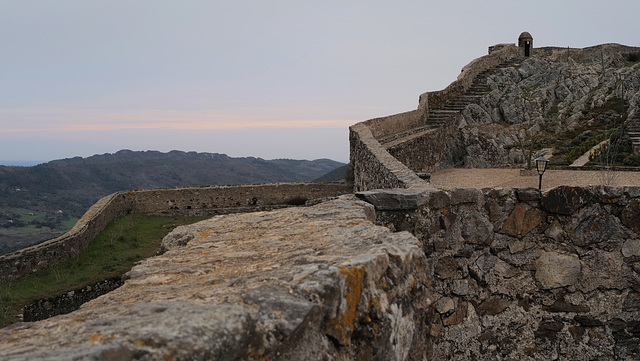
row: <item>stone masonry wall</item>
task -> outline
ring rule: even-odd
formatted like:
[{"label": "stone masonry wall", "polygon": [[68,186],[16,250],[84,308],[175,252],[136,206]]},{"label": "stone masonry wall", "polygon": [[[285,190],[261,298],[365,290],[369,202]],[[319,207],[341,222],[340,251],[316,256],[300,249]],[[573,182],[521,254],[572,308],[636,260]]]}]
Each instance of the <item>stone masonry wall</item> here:
[{"label": "stone masonry wall", "polygon": [[440,169],[445,156],[443,149],[448,149],[447,144],[459,131],[459,127],[463,118],[461,113],[452,117],[452,121],[442,127],[438,128],[406,141],[396,146],[391,146],[387,150],[391,155],[416,173],[429,173]]},{"label": "stone masonry wall", "polygon": [[351,164],[355,179],[354,184],[356,191],[363,191],[372,189],[395,188],[408,188],[427,184],[405,165],[389,154],[374,137],[368,127],[362,122],[350,127],[350,150]]},{"label": "stone masonry wall", "polygon": [[225,212],[268,209],[298,204],[307,200],[334,196],[352,192],[351,187],[344,184],[316,183],[287,183],[254,185],[190,187],[182,188],[154,189],[118,192],[103,198],[90,208],[70,231],[59,237],[0,257],[0,282],[20,278],[38,270],[46,268],[65,261],[77,255],[88,247],[91,241],[112,221],[122,215],[130,213],[189,214],[213,214]]},{"label": "stone masonry wall", "polygon": [[534,188],[507,190],[498,188],[481,190],[473,189],[433,190],[422,206],[410,211],[377,211],[378,223],[397,231],[409,231],[422,241],[424,250],[428,257],[432,285],[435,290],[435,314],[428,332],[433,337],[433,360],[636,360],[640,352],[640,187],[589,186],[585,187],[557,187],[542,194]]},{"label": "stone masonry wall", "polygon": [[423,108],[410,111],[389,116],[367,120],[365,123],[375,138],[380,139],[386,136],[408,130],[424,125],[425,118],[425,114],[424,110],[429,107],[425,107]]},{"label": "stone masonry wall", "polygon": [[[425,122],[430,107],[439,108],[451,99],[463,93],[468,89],[476,75],[520,54],[519,49],[514,46],[505,48],[475,60],[463,68],[462,72],[456,81],[443,90],[425,93],[420,96],[418,109],[392,116],[373,119],[350,127],[350,151],[351,163],[355,178],[355,189],[359,191],[383,188],[409,188],[413,185],[422,183],[409,168],[423,170],[432,170],[438,168],[442,156],[441,152],[444,147],[444,143],[452,131],[456,129],[455,125],[450,125],[444,130],[440,130],[425,135],[415,140],[403,149],[404,145],[394,147],[392,151],[397,159],[381,146],[378,140],[385,136],[421,126]],[[426,150],[432,150],[434,154],[426,154],[425,149],[415,149],[426,146]]]}]

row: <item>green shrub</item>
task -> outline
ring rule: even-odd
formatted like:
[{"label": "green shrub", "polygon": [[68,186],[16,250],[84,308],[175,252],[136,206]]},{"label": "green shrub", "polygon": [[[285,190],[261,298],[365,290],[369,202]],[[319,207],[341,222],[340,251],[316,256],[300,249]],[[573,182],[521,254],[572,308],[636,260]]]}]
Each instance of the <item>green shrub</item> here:
[{"label": "green shrub", "polygon": [[634,53],[629,53],[625,54],[625,56],[626,60],[632,63],[636,63],[640,61],[640,52],[636,52]]}]

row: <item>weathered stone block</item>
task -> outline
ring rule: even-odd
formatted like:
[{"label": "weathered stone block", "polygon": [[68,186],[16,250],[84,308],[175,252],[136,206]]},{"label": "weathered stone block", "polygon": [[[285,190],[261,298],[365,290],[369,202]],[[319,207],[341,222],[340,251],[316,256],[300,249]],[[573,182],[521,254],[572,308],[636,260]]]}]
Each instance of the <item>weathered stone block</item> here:
[{"label": "weathered stone block", "polygon": [[431,193],[430,191],[430,196],[429,205],[431,208],[440,209],[450,206],[451,202],[450,196],[445,192],[443,191],[432,191]]},{"label": "weathered stone block", "polygon": [[379,190],[374,190],[355,193],[357,197],[374,205],[379,210],[398,210],[415,209],[424,204],[429,199],[428,192],[424,190],[406,189],[383,189]]},{"label": "weathered stone block", "polygon": [[477,203],[481,195],[481,191],[477,189],[473,188],[456,188],[451,191],[451,204],[454,205],[466,203]]},{"label": "weathered stone block", "polygon": [[634,239],[630,240],[624,241],[621,251],[624,257],[640,257],[640,239]]},{"label": "weathered stone block", "polygon": [[497,221],[501,218],[503,213],[500,204],[496,201],[490,201],[486,203],[486,207],[489,214],[489,220],[493,222]]},{"label": "weathered stone block", "polygon": [[561,224],[556,220],[551,223],[551,224],[545,231],[545,235],[548,237],[552,238],[556,241],[559,242],[563,241],[566,236],[566,233],[563,228]]},{"label": "weathered stone block", "polygon": [[538,328],[534,333],[536,338],[549,339],[551,340],[557,338],[557,333],[563,329],[564,325],[562,322],[556,321],[545,321],[541,322]]},{"label": "weathered stone block", "polygon": [[561,186],[552,189],[544,193],[541,200],[541,208],[546,212],[570,215],[583,206],[591,202],[595,196],[591,191],[585,188],[572,187],[568,186]]},{"label": "weathered stone block", "polygon": [[575,321],[586,327],[595,327],[602,326],[603,322],[600,320],[592,317],[581,315],[576,315],[574,318]]},{"label": "weathered stone block", "polygon": [[451,289],[452,293],[459,296],[464,296],[468,294],[469,292],[469,283],[467,279],[461,279],[459,280],[455,280],[452,282]]},{"label": "weathered stone block", "polygon": [[536,263],[536,270],[535,277],[544,289],[549,289],[567,286],[576,284],[579,280],[581,276],[581,264],[579,258],[574,255],[561,254],[556,252],[543,252]]},{"label": "weathered stone block", "polygon": [[570,233],[573,245],[584,247],[611,239],[620,238],[624,237],[628,231],[625,232],[618,219],[600,206],[595,206],[580,212],[578,216],[579,222],[575,228]]},{"label": "weathered stone block", "polygon": [[543,219],[543,213],[538,209],[518,204],[513,210],[501,228],[500,233],[501,233],[521,238],[523,237],[540,224]]},{"label": "weathered stone block", "polygon": [[496,315],[504,311],[510,304],[510,302],[498,296],[492,296],[481,303],[476,309],[476,313],[480,316],[489,315],[491,316]]},{"label": "weathered stone block", "polygon": [[545,310],[551,312],[564,312],[583,313],[591,311],[588,306],[580,305],[575,305],[566,301],[563,299],[559,299],[549,306],[544,307]]},{"label": "weathered stone block", "polygon": [[619,187],[607,186],[602,185],[596,187],[596,191],[602,203],[618,203],[620,198],[623,196],[623,189]]},{"label": "weathered stone block", "polygon": [[640,186],[624,186],[623,189],[624,194],[629,197],[632,198],[640,198]]},{"label": "weathered stone block", "polygon": [[471,214],[466,214],[463,219],[461,216],[460,224],[461,235],[467,243],[483,245],[489,245],[493,239],[494,232],[493,231],[493,224],[488,219],[477,213],[473,213]]},{"label": "weathered stone block", "polygon": [[620,218],[621,218],[623,224],[630,229],[639,234],[640,234],[640,200],[634,199],[625,207],[622,213]]},{"label": "weathered stone block", "polygon": [[450,312],[455,309],[455,303],[453,299],[449,297],[444,297],[436,301],[435,305],[436,311],[437,311],[442,314],[445,314]]},{"label": "weathered stone block", "polygon": [[445,279],[450,278],[454,276],[457,270],[458,266],[457,262],[454,257],[450,256],[445,256],[438,259],[435,267],[435,271],[436,275],[440,277],[441,279]]},{"label": "weathered stone block", "polygon": [[450,326],[459,324],[463,322],[467,315],[468,307],[468,302],[464,301],[461,301],[458,306],[455,312],[449,316],[442,320],[445,326]]},{"label": "weathered stone block", "polygon": [[515,188],[514,191],[518,200],[522,202],[539,200],[541,197],[541,191],[535,188],[527,187],[529,188]]}]

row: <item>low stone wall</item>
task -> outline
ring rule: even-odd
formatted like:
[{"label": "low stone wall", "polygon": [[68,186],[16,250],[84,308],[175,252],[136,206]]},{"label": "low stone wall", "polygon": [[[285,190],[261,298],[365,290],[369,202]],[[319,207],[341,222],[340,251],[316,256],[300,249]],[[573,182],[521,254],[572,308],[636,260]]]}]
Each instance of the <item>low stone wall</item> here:
[{"label": "low stone wall", "polygon": [[639,49],[638,47],[632,47],[613,43],[609,43],[585,48],[549,47],[536,48],[532,49],[531,55],[534,56],[548,57],[554,60],[564,60],[570,58],[574,61],[581,63],[601,63],[603,55],[606,54],[611,57],[617,54],[623,55],[626,54],[637,54]]},{"label": "low stone wall", "polygon": [[357,191],[363,191],[372,189],[393,188],[408,188],[412,187],[429,186],[426,182],[421,179],[412,171],[408,167],[388,153],[375,138],[365,123],[359,123],[350,127],[350,150],[351,164],[354,175],[354,186]]},{"label": "low stone wall", "polygon": [[70,313],[78,309],[81,305],[102,295],[112,291],[122,285],[123,281],[118,278],[104,281],[81,288],[82,289],[72,290],[53,298],[42,299],[24,307],[23,312],[23,318],[24,322],[33,322],[46,319],[58,315]]},{"label": "low stone wall", "polygon": [[425,124],[426,116],[425,112],[426,108],[422,109],[418,109],[385,117],[371,119],[364,122],[376,139],[381,139],[387,136],[419,127]]},{"label": "low stone wall", "polygon": [[405,165],[415,173],[428,173],[433,172],[441,168],[445,156],[448,156],[442,151],[449,148],[447,144],[459,131],[459,127],[463,119],[462,113],[451,117],[451,121],[442,127],[438,128],[395,146],[389,147],[387,150],[393,157]]},{"label": "low stone wall", "polygon": [[433,190],[415,210],[377,211],[378,223],[397,231],[409,231],[421,240],[429,261],[430,274],[435,291],[434,306],[436,312],[428,331],[433,338],[433,359],[464,360],[514,359],[541,360],[561,359],[584,360],[604,360],[635,359],[640,351],[640,187],[589,186],[585,187],[557,187],[542,194],[536,189],[454,189],[450,191]]},{"label": "low stone wall", "polygon": [[130,213],[167,214],[214,214],[222,212],[258,210],[267,209],[290,205],[298,205],[306,200],[335,196],[352,192],[352,188],[346,184],[330,183],[284,183],[279,184],[244,185],[234,186],[213,186],[142,190],[118,192],[103,198],[90,208],[70,231],[59,237],[0,257],[0,281],[13,280],[65,261],[77,255],[88,247],[91,241],[112,221],[122,215]]}]

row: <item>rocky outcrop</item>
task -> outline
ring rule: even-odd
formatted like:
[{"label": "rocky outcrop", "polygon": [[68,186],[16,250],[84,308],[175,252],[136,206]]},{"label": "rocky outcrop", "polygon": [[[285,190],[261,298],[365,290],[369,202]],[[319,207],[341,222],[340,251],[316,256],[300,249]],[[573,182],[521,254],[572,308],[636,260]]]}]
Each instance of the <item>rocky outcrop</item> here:
[{"label": "rocky outcrop", "polygon": [[427,260],[417,239],[408,233],[393,233],[370,222],[376,217],[371,206],[350,195],[311,207],[292,208],[274,211],[219,216],[193,225],[178,228],[164,239],[165,254],[142,261],[128,273],[123,286],[84,305],[78,311],[33,323],[22,323],[0,330],[0,353],[2,360],[73,360],[253,360],[276,359],[287,360],[366,359],[389,360],[423,360],[431,353],[429,335],[425,328],[430,322],[432,295],[429,286]]},{"label": "rocky outcrop", "polygon": [[[518,147],[517,138],[529,138],[543,130],[549,133],[560,133],[565,130],[579,128],[581,123],[595,122],[585,117],[589,110],[596,108],[608,109],[613,103],[618,114],[622,112],[620,98],[625,100],[624,112],[630,116],[637,114],[640,106],[640,72],[640,63],[628,63],[625,55],[640,50],[613,44],[607,44],[587,49],[542,49],[536,54],[519,63],[499,67],[486,79],[488,91],[476,104],[469,104],[462,112],[464,117],[463,128],[449,143],[448,153],[459,155],[457,159],[450,159],[449,166],[468,167],[488,167],[522,163],[525,159]],[[492,127],[488,124],[513,125],[510,127]],[[618,127],[622,124],[618,117]],[[527,136],[518,133],[527,132]]]}]

